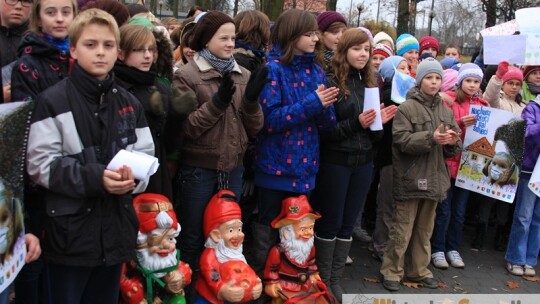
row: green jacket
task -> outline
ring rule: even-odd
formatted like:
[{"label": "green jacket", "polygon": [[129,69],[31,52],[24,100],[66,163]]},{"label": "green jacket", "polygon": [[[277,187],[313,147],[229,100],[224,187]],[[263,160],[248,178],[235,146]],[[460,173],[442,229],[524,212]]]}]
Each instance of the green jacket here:
[{"label": "green jacket", "polygon": [[394,184],[393,196],[396,201],[404,201],[414,199],[428,199],[440,202],[446,197],[446,193],[450,186],[450,175],[444,159],[452,157],[461,151],[462,145],[461,139],[454,145],[439,146],[433,138],[434,132],[440,124],[444,124],[447,129],[451,129],[459,133],[460,129],[455,121],[452,111],[443,104],[439,95],[431,97],[421,93],[416,86],[408,92],[406,101],[400,105],[393,122],[393,145],[392,149]]},{"label": "green jacket", "polygon": [[533,93],[531,91],[526,81],[523,81],[522,88],[522,92],[523,100],[526,104],[530,101],[535,99],[536,97],[537,96]]}]

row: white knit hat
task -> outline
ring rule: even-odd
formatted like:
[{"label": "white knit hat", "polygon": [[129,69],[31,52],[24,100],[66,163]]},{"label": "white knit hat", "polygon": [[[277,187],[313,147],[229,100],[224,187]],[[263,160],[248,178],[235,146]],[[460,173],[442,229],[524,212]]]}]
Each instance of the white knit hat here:
[{"label": "white knit hat", "polygon": [[373,38],[373,42],[375,45],[381,42],[382,41],[389,41],[391,44],[393,49],[395,49],[395,45],[393,40],[390,35],[387,34],[387,33],[380,31],[382,32],[377,33]]}]

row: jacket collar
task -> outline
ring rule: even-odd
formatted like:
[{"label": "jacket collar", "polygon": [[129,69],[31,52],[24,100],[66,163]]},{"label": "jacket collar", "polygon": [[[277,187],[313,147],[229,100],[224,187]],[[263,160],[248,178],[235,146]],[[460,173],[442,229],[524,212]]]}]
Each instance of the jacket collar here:
[{"label": "jacket collar", "polygon": [[434,107],[439,103],[441,102],[441,98],[439,93],[434,96],[430,96],[423,93],[422,93],[418,87],[413,87],[408,91],[406,95],[406,99],[413,99],[424,105],[424,106],[433,108]]},{"label": "jacket collar", "polygon": [[70,77],[72,80],[71,82],[76,88],[85,98],[85,100],[91,102],[96,103],[100,102],[101,95],[105,93],[112,87],[114,80],[114,73],[109,73],[108,77],[104,80],[99,80],[89,74],[81,68],[79,64],[75,61]]},{"label": "jacket collar", "polygon": [[[193,60],[195,64],[200,71],[204,73],[209,71],[211,70],[215,70],[209,63],[206,59],[199,55],[197,52],[194,56]],[[232,71],[237,73],[242,74],[242,72],[238,64],[235,61],[234,66]]]},{"label": "jacket collar", "polygon": [[17,36],[20,37],[28,30],[29,21],[27,21],[18,26],[13,27],[9,27],[1,26],[0,25],[1,33],[7,37]]}]

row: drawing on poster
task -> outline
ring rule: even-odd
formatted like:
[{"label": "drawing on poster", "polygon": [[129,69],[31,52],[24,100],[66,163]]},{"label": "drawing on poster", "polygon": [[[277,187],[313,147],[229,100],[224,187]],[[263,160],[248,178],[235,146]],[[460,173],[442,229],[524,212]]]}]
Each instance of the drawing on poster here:
[{"label": "drawing on poster", "polygon": [[456,186],[470,190],[511,204],[515,197],[522,159],[525,122],[510,112],[497,109],[478,106],[471,106],[470,113],[477,115],[477,123],[467,128],[464,143],[464,148],[456,181]]},{"label": "drawing on poster", "polygon": [[24,225],[23,221],[24,165],[29,118],[33,105],[33,101],[27,102],[12,102],[5,104],[0,104],[0,292],[9,287],[24,264],[26,253]]}]

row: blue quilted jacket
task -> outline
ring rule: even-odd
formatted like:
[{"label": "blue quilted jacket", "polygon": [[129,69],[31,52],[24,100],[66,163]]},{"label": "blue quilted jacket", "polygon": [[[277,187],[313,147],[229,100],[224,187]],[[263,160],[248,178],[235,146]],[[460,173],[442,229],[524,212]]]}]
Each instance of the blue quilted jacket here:
[{"label": "blue quilted jacket", "polygon": [[267,57],[268,77],[270,81],[261,92],[259,100],[264,114],[264,125],[257,138],[256,152],[254,165],[255,173],[255,183],[259,186],[271,189],[304,193],[310,192],[315,187],[315,177],[319,167],[319,130],[331,128],[335,125],[336,120],[333,106],[325,109],[316,93],[318,86],[326,83],[326,77],[321,67],[316,64],[314,54],[296,55],[293,62],[287,65],[282,64],[279,60],[281,53],[276,45]]}]

